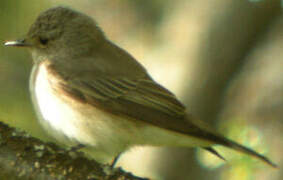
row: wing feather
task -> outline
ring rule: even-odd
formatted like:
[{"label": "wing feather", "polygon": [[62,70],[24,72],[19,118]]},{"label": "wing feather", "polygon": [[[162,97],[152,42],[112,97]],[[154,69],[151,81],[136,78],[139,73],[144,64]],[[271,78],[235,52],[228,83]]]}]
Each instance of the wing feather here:
[{"label": "wing feather", "polygon": [[176,98],[173,94],[149,78],[135,80],[126,78],[97,78],[90,81],[84,81],[85,78],[73,79],[67,83],[63,83],[64,89],[69,92],[69,96],[76,94],[76,98],[80,98],[85,102],[94,105],[102,110],[107,111],[113,114],[118,114],[122,116],[128,117],[150,124],[178,132],[187,134],[195,131],[198,135],[198,127],[186,120],[187,117],[185,108]]},{"label": "wing feather", "polygon": [[149,108],[153,108],[155,111],[159,111],[172,116],[181,116],[185,114],[185,107],[178,101],[174,95],[167,90],[151,80],[141,80],[137,81],[126,79],[101,79],[101,78],[89,83],[84,82],[81,84],[84,84],[83,93],[90,97],[97,97],[101,96],[104,101],[114,101],[118,98],[132,102]]}]

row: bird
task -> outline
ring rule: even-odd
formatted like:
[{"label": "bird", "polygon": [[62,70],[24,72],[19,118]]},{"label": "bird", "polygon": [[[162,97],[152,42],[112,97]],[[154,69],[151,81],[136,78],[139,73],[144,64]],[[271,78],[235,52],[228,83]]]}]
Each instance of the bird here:
[{"label": "bird", "polygon": [[225,159],[211,146],[221,145],[255,157],[273,167],[277,167],[277,165],[264,156],[247,147],[225,137],[191,114],[188,110],[177,98],[174,94],[155,81],[146,70],[132,55],[109,40],[93,18],[80,12],[64,6],[58,6],[46,10],[40,14],[30,28],[27,34],[21,39],[5,42],[5,46],[26,47],[32,54],[33,66],[30,78],[30,89],[33,105],[39,121],[45,130],[60,144],[72,147],[81,145],[91,153],[93,158],[102,163],[111,162],[115,165],[119,155],[136,146],[179,147],[199,147],[207,150],[221,158]]}]

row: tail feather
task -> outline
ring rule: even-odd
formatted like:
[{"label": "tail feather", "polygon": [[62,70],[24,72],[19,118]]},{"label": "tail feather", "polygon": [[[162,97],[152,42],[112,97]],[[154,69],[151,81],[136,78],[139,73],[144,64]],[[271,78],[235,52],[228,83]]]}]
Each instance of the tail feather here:
[{"label": "tail feather", "polygon": [[[279,167],[278,166],[266,157],[258,153],[253,150],[242,145],[238,143],[228,139],[219,135],[218,135],[211,133],[207,134],[207,135],[213,138],[215,142],[216,143],[227,147],[238,151],[252,156],[257,158],[262,161],[275,168]],[[212,148],[208,148],[210,149],[206,149],[214,154],[217,153],[216,155],[219,157],[218,153],[215,150],[212,152],[211,149],[213,150]]]},{"label": "tail feather", "polygon": [[226,161],[226,159],[214,149],[211,147],[204,147],[204,149],[210,152],[218,157],[223,160]]}]

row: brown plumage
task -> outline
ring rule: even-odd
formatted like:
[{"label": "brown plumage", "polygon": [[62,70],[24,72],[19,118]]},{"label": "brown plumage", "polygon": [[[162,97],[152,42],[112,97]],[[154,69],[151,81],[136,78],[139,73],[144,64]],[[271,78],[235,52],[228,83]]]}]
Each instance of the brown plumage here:
[{"label": "brown plumage", "polygon": [[[228,139],[217,133],[189,114],[184,105],[169,91],[153,80],[142,65],[137,62],[131,55],[108,40],[93,20],[88,16],[64,7],[56,7],[43,12],[32,26],[24,40],[16,42],[10,42],[6,45],[28,46],[33,56],[34,70],[32,74],[31,89],[35,106],[41,120],[45,127],[57,140],[61,141],[67,137],[70,141],[88,146],[112,158],[132,147],[138,145],[171,146],[181,146],[185,147],[200,146],[222,158],[211,146],[215,144],[220,144],[256,157],[274,167],[277,166],[265,157],[250,149]],[[44,105],[48,103],[58,107],[54,115],[50,115]],[[73,114],[79,118],[65,117],[63,112],[65,109],[66,115]],[[50,96],[49,100],[43,97]],[[69,126],[69,129],[60,126]]]}]

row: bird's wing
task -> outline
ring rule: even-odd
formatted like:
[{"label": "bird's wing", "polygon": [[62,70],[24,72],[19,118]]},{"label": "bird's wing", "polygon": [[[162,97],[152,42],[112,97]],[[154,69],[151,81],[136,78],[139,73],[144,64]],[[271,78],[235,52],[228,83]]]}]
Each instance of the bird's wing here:
[{"label": "bird's wing", "polygon": [[[85,81],[85,78],[72,79],[69,83],[63,84],[63,88],[68,94],[73,96],[83,102],[91,104],[107,112],[130,118],[133,118],[140,121],[176,132],[181,133],[215,143],[223,145],[242,152],[251,155],[260,159],[272,166],[275,167],[277,166],[265,157],[252,150],[226,138],[210,130],[210,128],[198,123],[186,113],[185,108],[176,98],[173,94],[149,78],[143,78],[136,80],[125,78],[107,78],[96,78],[90,81]],[[223,157],[210,147],[202,147],[219,157]]]},{"label": "bird's wing", "polygon": [[110,78],[104,77],[102,78],[97,78],[86,81],[85,78],[79,78],[73,79],[64,85],[63,88],[68,94],[75,96],[80,100],[93,105],[102,110],[125,117],[131,118],[169,130],[199,137],[199,128],[187,120],[187,115],[184,107],[176,98],[173,94],[149,78],[134,79],[136,80],[123,77],[121,78]]}]

